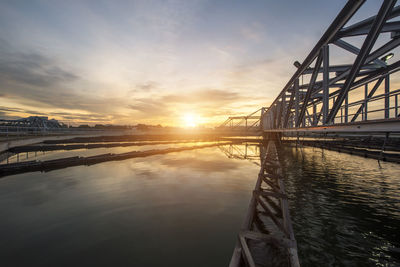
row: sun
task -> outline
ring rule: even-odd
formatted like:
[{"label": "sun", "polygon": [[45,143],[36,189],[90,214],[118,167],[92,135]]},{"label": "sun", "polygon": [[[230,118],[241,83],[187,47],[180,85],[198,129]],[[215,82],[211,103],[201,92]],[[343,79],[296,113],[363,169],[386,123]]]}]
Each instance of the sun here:
[{"label": "sun", "polygon": [[184,126],[188,128],[193,128],[197,126],[199,122],[199,119],[197,115],[190,113],[186,113],[183,117]]}]

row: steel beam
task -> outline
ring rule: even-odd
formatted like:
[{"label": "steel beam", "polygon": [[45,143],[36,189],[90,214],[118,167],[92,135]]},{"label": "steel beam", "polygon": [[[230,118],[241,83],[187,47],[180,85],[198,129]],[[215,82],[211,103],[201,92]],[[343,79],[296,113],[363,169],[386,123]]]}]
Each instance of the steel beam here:
[{"label": "steel beam", "polygon": [[348,93],[345,98],[345,108],[344,106],[345,112],[345,118],[344,120],[346,124],[348,121]]},{"label": "steel beam", "polygon": [[237,119],[235,120],[239,119],[243,119],[241,120],[246,119],[250,119],[248,120],[253,119],[258,119],[261,117],[259,116],[235,116],[227,118],[231,120]]},{"label": "steel beam", "polygon": [[[370,28],[370,26],[365,26],[354,30],[341,33],[340,32],[340,37],[350,37],[354,36],[365,35],[369,32]],[[400,22],[396,21],[394,22],[387,22],[383,27],[381,31],[382,32],[396,32],[400,31]]]},{"label": "steel beam", "polygon": [[285,95],[283,95],[281,100],[282,101],[278,102],[279,108],[277,115],[277,126],[278,128],[282,126],[281,125],[283,114],[285,107]]},{"label": "steel beam", "polygon": [[295,99],[295,125],[298,120],[299,116],[299,94],[300,96],[299,91],[299,79],[296,79],[294,83]]},{"label": "steel beam", "polygon": [[365,94],[364,102],[357,111],[356,113],[351,120],[351,122],[354,122],[362,111],[364,110],[364,120],[367,120],[367,115],[368,111],[367,107],[368,99],[372,97],[382,82],[384,78],[380,78],[375,84],[369,94],[368,93],[368,86],[366,83],[365,88]]},{"label": "steel beam", "polygon": [[400,67],[400,60],[392,64],[385,68],[381,68],[368,74],[369,75],[365,77],[354,82],[352,87],[355,88],[363,85],[376,79],[398,71],[399,71]]},{"label": "steel beam", "polygon": [[[351,65],[349,64],[344,64],[342,65],[335,65],[329,66],[328,71],[329,72],[344,72],[351,68]],[[374,64],[367,64],[369,65],[365,65],[360,69],[365,70],[374,70],[380,67],[380,65]],[[303,74],[312,74],[312,73],[314,70],[314,68],[307,68],[304,72]],[[319,70],[320,73],[323,73],[323,70]]]},{"label": "steel beam", "polygon": [[[338,34],[338,39],[353,31],[361,29],[368,26],[373,23],[376,18],[376,16],[372,16],[368,18],[352,25],[342,29]],[[396,6],[398,7],[393,8],[388,18],[388,20],[394,18],[398,16],[400,16],[400,6]]]},{"label": "steel beam", "polygon": [[[366,63],[368,63],[382,56],[400,45],[400,38],[397,38],[390,41],[384,45],[377,49],[368,56],[365,62]],[[346,78],[350,71],[350,67],[348,69],[339,75],[329,80],[329,86],[331,87],[337,83],[337,82],[342,80]],[[379,68],[374,70],[372,69],[367,73],[364,72],[363,75],[369,75],[373,73],[381,72],[385,71],[381,68]],[[322,88],[322,82],[315,82],[317,83],[315,84],[320,86],[321,87],[317,89],[313,92],[315,93],[319,92]],[[303,85],[308,87],[308,84]],[[385,67],[389,69],[389,66]],[[355,82],[359,84],[359,81]]]},{"label": "steel beam", "polygon": [[[334,42],[334,44],[356,55],[357,55],[360,53],[360,49],[340,39]],[[383,61],[379,59],[374,59],[374,62],[379,65],[383,67],[386,67],[386,63]]]},{"label": "steel beam", "polygon": [[[331,24],[306,58],[298,69],[285,86],[278,96],[271,105],[270,108],[276,103],[283,93],[287,91],[291,87],[295,80],[299,78],[302,74],[309,66],[313,62],[320,52],[321,47],[331,42],[335,38],[337,34],[349,20],[357,11],[366,0],[353,0],[346,3],[346,4]],[[270,110],[268,108],[267,112]]]},{"label": "steel beam", "polygon": [[284,121],[283,128],[287,128],[288,124],[289,118],[293,104],[295,95],[295,91],[293,90],[291,94],[290,99],[288,105],[286,109],[285,117]]},{"label": "steel beam", "polygon": [[324,45],[326,46],[323,46],[323,84],[322,88],[323,88],[323,123],[324,125],[329,112],[329,62],[329,45]]},{"label": "steel beam", "polygon": [[350,88],[355,79],[357,74],[364,63],[376,40],[384,23],[385,23],[393,7],[397,0],[385,0],[380,9],[371,27],[371,29],[366,38],[359,53],[347,78],[343,87],[340,91],[338,98],[333,105],[332,109],[327,118],[327,124],[332,123]]},{"label": "steel beam", "polygon": [[390,85],[389,75],[386,75],[385,80],[385,86],[384,90],[385,94],[384,105],[385,107],[384,116],[387,120],[388,119],[390,115],[390,103],[389,101]]},{"label": "steel beam", "polygon": [[302,107],[300,112],[299,117],[296,122],[296,127],[299,127],[300,123],[302,120],[304,116],[307,106],[308,103],[310,99],[311,94],[313,90],[314,84],[318,75],[319,70],[322,62],[322,50],[321,50],[316,61],[314,68],[314,72],[313,72],[310,80],[308,89],[304,99]]},{"label": "steel beam", "polygon": [[[356,119],[359,113],[359,111],[364,111],[363,116],[362,120],[366,121],[367,119],[368,121],[368,84],[369,83],[365,84],[364,93],[364,110],[362,106],[360,108],[354,116],[352,120],[352,123]],[[381,79],[376,82],[377,83],[381,83],[382,81],[382,79]],[[375,83],[375,85],[377,89],[379,85],[377,87]]]}]

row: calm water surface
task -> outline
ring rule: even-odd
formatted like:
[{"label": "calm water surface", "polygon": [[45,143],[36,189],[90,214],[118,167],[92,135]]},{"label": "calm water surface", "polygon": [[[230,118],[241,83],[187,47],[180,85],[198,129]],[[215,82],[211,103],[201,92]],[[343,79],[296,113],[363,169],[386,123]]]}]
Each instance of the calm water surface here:
[{"label": "calm water surface", "polygon": [[6,266],[224,266],[228,264],[243,217],[246,211],[258,168],[255,164],[237,159],[229,159],[216,147],[170,154],[105,163],[89,166],[80,166],[43,173],[38,172],[11,176],[0,179],[0,251],[2,264]]},{"label": "calm water surface", "polygon": [[184,143],[162,144],[156,144],[135,146],[117,147],[110,147],[83,149],[68,150],[50,151],[24,152],[16,154],[10,153],[8,158],[0,159],[0,164],[14,163],[35,160],[39,160],[41,161],[57,159],[75,156],[79,156],[86,157],[103,154],[110,153],[124,153],[134,151],[141,151],[155,149],[162,149],[174,147],[179,147],[201,145],[213,143],[216,142],[182,142]]},{"label": "calm water surface", "polygon": [[[10,176],[0,179],[0,253],[2,266],[227,266],[254,187],[258,171],[257,147],[247,146],[247,159],[242,159],[246,152],[246,146],[225,146],[112,162],[108,162],[90,166],[80,166],[43,173],[38,172]],[[302,266],[400,266],[400,254],[393,249],[400,247],[400,165],[383,163],[379,166],[377,161],[349,155],[309,148],[301,150],[286,148],[286,187]],[[122,153],[127,148],[113,148],[112,153]],[[67,151],[70,157],[80,152]]]}]

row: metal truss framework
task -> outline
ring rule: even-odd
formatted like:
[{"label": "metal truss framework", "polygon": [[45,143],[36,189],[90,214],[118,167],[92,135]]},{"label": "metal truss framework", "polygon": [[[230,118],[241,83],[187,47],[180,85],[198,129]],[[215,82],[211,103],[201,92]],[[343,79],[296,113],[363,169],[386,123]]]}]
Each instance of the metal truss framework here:
[{"label": "metal truss framework", "polygon": [[268,108],[264,107],[263,107],[259,109],[246,116],[232,116],[230,117],[224,122],[219,126],[216,128],[219,130],[239,131],[244,132],[249,132],[253,131],[256,132],[260,131],[260,122],[261,114]]},{"label": "metal truss framework", "polygon": [[268,141],[265,147],[261,146],[260,154],[261,162],[261,167],[246,217],[230,262],[230,267],[245,266],[255,267],[256,266],[263,266],[267,262],[272,266],[300,266],[297,253],[297,246],[292,227],[288,206],[288,202],[283,181],[281,161],[282,163],[282,156],[278,148],[279,144],[277,139]]},{"label": "metal truss framework", "polygon": [[[352,18],[366,1],[362,0],[349,0],[305,59],[302,64],[295,62],[297,70],[271,105],[262,115],[262,127],[264,132],[307,131],[317,131],[334,132],[338,129],[351,132],[355,129],[359,131],[400,132],[400,108],[398,102],[400,89],[392,90],[390,76],[400,70],[400,60],[388,65],[388,60],[394,56],[393,50],[400,45],[400,21],[395,21],[400,15],[400,6],[395,6],[396,0],[384,0],[377,14],[359,22],[346,26],[347,22]],[[330,64],[330,50],[334,48],[356,55],[352,64]],[[360,48],[350,43],[352,41],[363,43]],[[300,84],[300,78],[308,82]],[[370,122],[373,127],[369,127]]]}]

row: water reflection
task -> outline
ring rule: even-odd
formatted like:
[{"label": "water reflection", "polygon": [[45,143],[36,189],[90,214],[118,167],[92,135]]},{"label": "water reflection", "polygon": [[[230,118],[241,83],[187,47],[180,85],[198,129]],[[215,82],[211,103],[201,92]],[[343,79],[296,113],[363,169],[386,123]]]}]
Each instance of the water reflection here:
[{"label": "water reflection", "polygon": [[[158,141],[157,144],[145,145],[111,147],[93,148],[88,149],[84,148],[83,149],[65,150],[43,151],[26,152],[16,153],[8,152],[0,154],[0,164],[6,164],[11,163],[22,162],[32,160],[39,160],[43,161],[70,157],[74,156],[78,156],[85,157],[109,153],[122,153],[134,151],[142,151],[154,149],[162,149],[174,147],[182,147],[200,145],[210,144],[216,142],[186,142],[178,143],[180,142],[173,143],[169,142],[166,144],[160,144]],[[144,142],[147,143],[152,143],[150,142]]]},{"label": "water reflection", "polygon": [[261,159],[260,156],[260,152],[263,148],[263,146],[259,143],[252,143],[244,142],[246,143],[236,144],[232,144],[225,146],[219,146],[219,149],[229,158],[239,159],[244,160],[248,160],[259,166],[260,166]]},{"label": "water reflection", "polygon": [[[252,163],[259,163],[263,148],[254,143],[230,145],[113,162],[107,162],[91,166],[80,166],[43,173],[36,172],[10,176],[0,180],[0,247],[4,266],[132,265],[137,266],[224,266],[228,265],[240,226],[246,212],[259,167]],[[284,150],[286,159],[285,183],[302,266],[400,266],[399,248],[400,232],[400,165],[381,162],[381,168],[375,160],[314,148],[294,149],[287,146]]]},{"label": "water reflection", "polygon": [[400,166],[392,163],[381,163],[381,168],[376,160],[363,158],[331,151],[312,148],[299,149],[287,148],[286,191],[289,196],[292,219],[299,248],[299,254],[302,264],[306,266],[320,266],[323,261],[328,266],[395,266],[400,264],[400,255],[392,252],[400,247],[400,194]]},{"label": "water reflection", "polygon": [[[226,266],[229,262],[239,228],[246,210],[258,167],[236,159],[229,159],[215,147],[197,150],[114,162],[108,162],[91,166],[80,166],[43,173],[39,172],[9,176],[0,180],[0,226],[2,262],[6,266],[80,266],[84,265],[127,266]],[[217,166],[226,169],[222,172]]]},{"label": "water reflection", "polygon": [[[303,266],[366,266],[400,266],[400,165],[392,163],[380,162],[375,160],[332,151],[315,148],[304,148],[300,149],[285,147],[284,152],[286,160],[285,177],[286,191],[289,196],[291,215],[299,248],[300,261]],[[258,162],[260,153],[263,153],[263,147],[253,150],[255,153],[248,155],[248,144],[227,146],[220,148],[229,158],[247,160]]]}]

